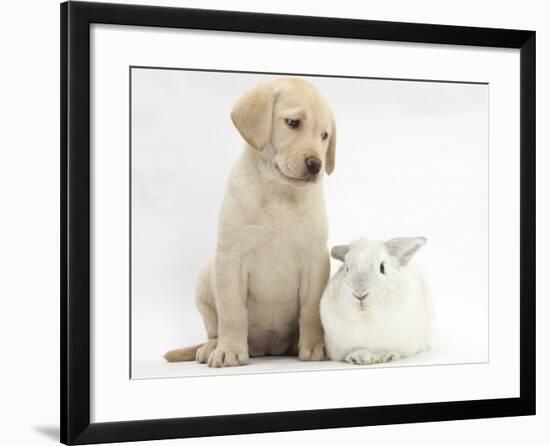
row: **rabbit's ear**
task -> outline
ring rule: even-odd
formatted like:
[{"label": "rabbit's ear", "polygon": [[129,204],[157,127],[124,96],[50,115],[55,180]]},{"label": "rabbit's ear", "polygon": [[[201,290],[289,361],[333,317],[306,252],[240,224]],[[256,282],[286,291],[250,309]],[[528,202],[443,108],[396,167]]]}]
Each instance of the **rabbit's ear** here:
[{"label": "rabbit's ear", "polygon": [[343,262],[345,261],[345,257],[349,250],[349,245],[337,245],[339,246],[334,246],[331,250],[331,256],[335,259],[339,260]]},{"label": "rabbit's ear", "polygon": [[407,265],[413,256],[428,240],[424,237],[401,237],[389,240],[385,242],[385,245],[391,255],[396,256],[401,266]]}]

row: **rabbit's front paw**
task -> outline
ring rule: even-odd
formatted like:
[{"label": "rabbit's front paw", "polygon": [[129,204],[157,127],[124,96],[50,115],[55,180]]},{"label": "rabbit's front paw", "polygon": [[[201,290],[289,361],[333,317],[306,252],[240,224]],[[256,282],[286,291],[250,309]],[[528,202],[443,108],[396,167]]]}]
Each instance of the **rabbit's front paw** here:
[{"label": "rabbit's front paw", "polygon": [[344,360],[350,364],[365,365],[370,365],[387,362],[393,359],[398,359],[399,355],[395,352],[387,350],[379,350],[359,349],[351,352],[346,356]]},{"label": "rabbit's front paw", "polygon": [[427,342],[426,342],[422,344],[419,350],[419,354],[421,352],[426,352],[431,351],[431,345]]}]

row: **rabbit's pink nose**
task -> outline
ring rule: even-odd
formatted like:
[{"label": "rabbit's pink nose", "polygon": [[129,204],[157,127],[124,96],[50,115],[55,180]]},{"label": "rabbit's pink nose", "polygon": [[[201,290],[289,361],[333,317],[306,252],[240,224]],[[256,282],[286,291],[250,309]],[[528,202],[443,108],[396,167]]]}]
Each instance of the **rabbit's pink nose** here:
[{"label": "rabbit's pink nose", "polygon": [[368,295],[368,292],[366,292],[363,294],[359,294],[354,292],[353,294],[355,298],[362,302]]}]

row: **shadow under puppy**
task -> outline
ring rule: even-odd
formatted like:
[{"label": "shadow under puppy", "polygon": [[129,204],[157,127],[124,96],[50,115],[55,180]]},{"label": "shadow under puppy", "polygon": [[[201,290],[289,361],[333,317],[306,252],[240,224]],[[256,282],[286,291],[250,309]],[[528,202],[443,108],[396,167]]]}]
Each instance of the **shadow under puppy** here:
[{"label": "shadow under puppy", "polygon": [[232,121],[246,142],[243,153],[232,169],[226,188],[219,219],[217,248],[214,258],[199,275],[196,293],[196,305],[204,320],[208,339],[204,344],[170,351],[164,355],[168,362],[196,360],[211,367],[247,365],[250,356],[275,355],[298,355],[301,360],[317,361],[326,359],[323,334],[319,311],[320,299],[329,277],[330,265],[327,246],[328,228],[322,183],[324,172],[331,175],[335,165],[336,128],[331,108],[313,85],[299,78],[281,78],[262,83],[239,99],[231,113]]}]

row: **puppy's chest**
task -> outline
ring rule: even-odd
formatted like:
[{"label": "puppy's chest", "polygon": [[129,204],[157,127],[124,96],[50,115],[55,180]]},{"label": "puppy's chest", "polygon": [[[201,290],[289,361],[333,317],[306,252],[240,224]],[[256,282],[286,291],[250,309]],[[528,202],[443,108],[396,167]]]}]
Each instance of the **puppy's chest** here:
[{"label": "puppy's chest", "polygon": [[[265,208],[256,223],[250,226],[249,231],[250,239],[254,241],[249,252],[248,267],[251,274],[251,281],[258,281],[265,287],[276,289],[278,294],[295,293],[298,286],[299,276],[302,265],[313,249],[316,250],[317,237],[311,233],[311,219],[306,215],[292,208],[281,206],[277,207]],[[261,294],[266,294],[267,290],[262,290]],[[289,288],[284,293],[283,288]]]},{"label": "puppy's chest", "polygon": [[258,248],[296,247],[298,249],[309,243],[312,237],[318,229],[314,218],[308,213],[298,208],[286,205],[273,205],[262,208],[254,222],[249,227],[247,231],[253,236],[257,237],[259,243],[257,247]]}]

